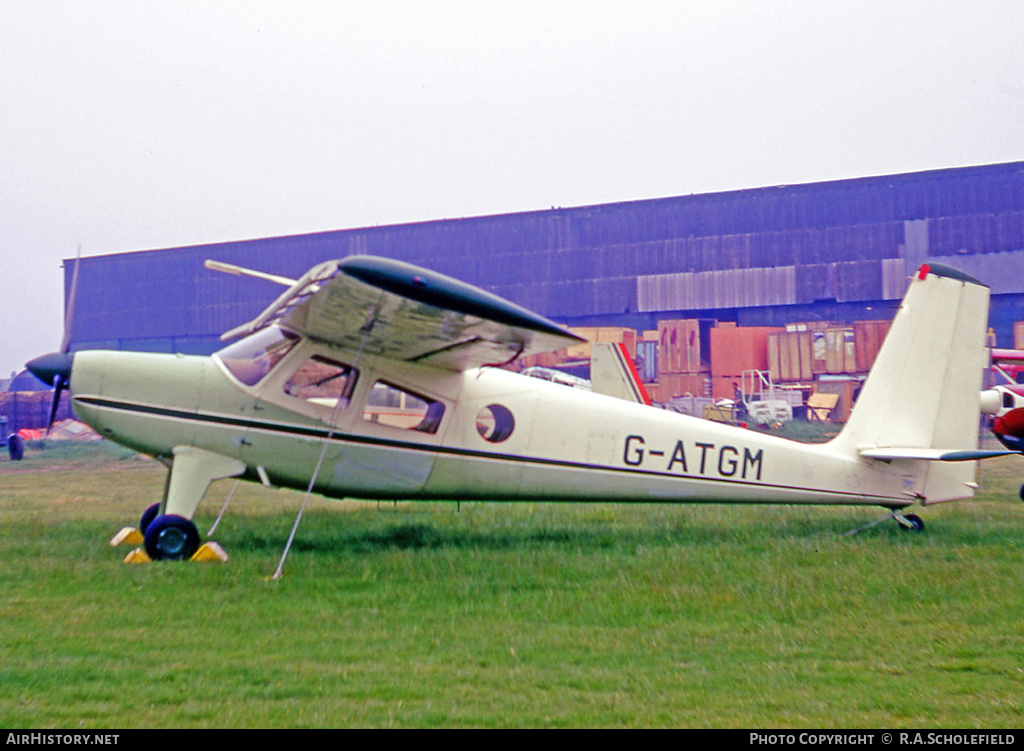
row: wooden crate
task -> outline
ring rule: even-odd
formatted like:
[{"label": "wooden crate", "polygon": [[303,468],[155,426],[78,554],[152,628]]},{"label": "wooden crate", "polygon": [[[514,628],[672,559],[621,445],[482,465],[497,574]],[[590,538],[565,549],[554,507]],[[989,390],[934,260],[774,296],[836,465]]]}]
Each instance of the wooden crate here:
[{"label": "wooden crate", "polygon": [[852,327],[835,327],[824,330],[825,344],[825,353],[824,370],[816,371],[816,374],[844,374],[857,372],[854,331]]},{"label": "wooden crate", "polygon": [[813,378],[812,363],[812,335],[810,331],[809,330],[774,332],[768,336],[768,367],[774,382],[790,382],[809,381]]},{"label": "wooden crate", "polygon": [[855,342],[855,365],[857,373],[867,373],[871,368],[892,322],[884,320],[854,322],[853,326]]},{"label": "wooden crate", "polygon": [[709,378],[706,374],[698,373],[659,373],[658,382],[658,390],[659,400],[664,402],[674,397],[691,395],[696,396],[704,396],[709,394]]},{"label": "wooden crate", "polygon": [[782,330],[775,327],[717,327],[711,330],[711,372],[713,376],[739,376],[746,370],[768,370],[768,335]]}]

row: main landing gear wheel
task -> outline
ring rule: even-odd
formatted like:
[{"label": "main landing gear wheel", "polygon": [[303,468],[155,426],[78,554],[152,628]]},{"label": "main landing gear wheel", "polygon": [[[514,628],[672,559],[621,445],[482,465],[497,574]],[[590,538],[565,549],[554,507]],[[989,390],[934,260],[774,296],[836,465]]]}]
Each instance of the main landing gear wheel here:
[{"label": "main landing gear wheel", "polygon": [[914,532],[922,532],[924,529],[924,522],[918,515],[912,514],[906,514],[903,519],[909,524],[905,525],[901,524],[901,528]]},{"label": "main landing gear wheel", "polygon": [[1019,492],[1019,496],[1022,501],[1024,501],[1024,485],[1022,485]]},{"label": "main landing gear wheel", "polygon": [[154,503],[145,510],[141,516],[138,528],[141,534],[145,535],[147,529],[154,519],[159,515],[160,507],[160,503]]},{"label": "main landing gear wheel", "polygon": [[199,546],[199,534],[194,524],[189,520],[177,515],[161,515],[152,520],[146,529],[144,547],[151,560],[186,560],[192,558]]}]

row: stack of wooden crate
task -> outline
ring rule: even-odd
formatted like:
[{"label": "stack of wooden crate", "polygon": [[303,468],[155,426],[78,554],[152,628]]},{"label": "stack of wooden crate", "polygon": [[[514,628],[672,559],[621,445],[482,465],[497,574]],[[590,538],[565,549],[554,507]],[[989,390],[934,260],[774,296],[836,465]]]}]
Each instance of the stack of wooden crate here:
[{"label": "stack of wooden crate", "polygon": [[768,368],[775,383],[788,386],[803,385],[809,392],[840,394],[840,399],[832,413],[832,419],[838,422],[845,421],[852,407],[853,395],[864,375],[870,370],[891,322],[882,321],[860,321],[850,325],[834,324],[820,321],[788,324],[785,331],[772,334],[768,340]]},{"label": "stack of wooden crate", "polygon": [[862,321],[849,325],[839,325],[819,322],[788,324],[785,331],[772,334],[768,341],[768,365],[774,381],[779,382],[811,381],[822,375],[863,375],[869,371],[888,330],[890,321]]},{"label": "stack of wooden crate", "polygon": [[[890,325],[890,321],[861,321],[848,325],[817,321],[788,324],[784,329],[773,327],[739,327],[734,324],[706,319],[671,319],[659,321],[657,329],[642,332],[626,327],[575,327],[570,330],[588,341],[563,350],[519,359],[519,366],[537,365],[554,368],[590,359],[592,342],[612,342],[624,345],[653,401],[665,403],[678,396],[732,398],[744,372],[754,370],[770,372],[774,383],[783,387],[804,389],[806,395],[814,393],[838,394],[841,398],[830,416],[836,421],[845,420],[860,381],[870,369]],[[1024,323],[1015,329],[1017,348],[1024,349]]]}]

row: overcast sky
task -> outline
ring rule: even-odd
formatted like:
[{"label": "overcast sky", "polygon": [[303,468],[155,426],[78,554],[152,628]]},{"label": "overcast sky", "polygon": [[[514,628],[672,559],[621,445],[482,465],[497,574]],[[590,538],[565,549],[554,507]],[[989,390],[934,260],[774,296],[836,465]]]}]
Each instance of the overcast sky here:
[{"label": "overcast sky", "polygon": [[855,2],[820,0],[575,0],[450,2],[361,0],[355,2],[0,0],[0,336],[0,375],[59,345],[63,323],[61,259],[118,252],[376,225],[610,202],[1021,160],[1024,156],[1024,4],[1017,0],[859,0]]}]

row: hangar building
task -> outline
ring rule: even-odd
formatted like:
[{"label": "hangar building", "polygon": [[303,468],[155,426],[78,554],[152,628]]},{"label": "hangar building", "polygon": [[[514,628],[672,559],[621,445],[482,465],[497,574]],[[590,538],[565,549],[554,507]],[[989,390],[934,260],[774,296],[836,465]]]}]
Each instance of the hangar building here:
[{"label": "hangar building", "polygon": [[[957,267],[989,284],[993,293],[991,320],[999,346],[1013,346],[1013,322],[1024,319],[1024,162],[569,208],[287,236],[82,258],[71,347],[209,353],[220,347],[219,334],[256,316],[281,290],[266,282],[207,271],[202,264],[208,258],[296,278],[319,261],[361,253],[402,259],[470,282],[562,323],[581,326],[627,326],[640,330],[656,328],[659,318],[712,318],[745,326],[777,326],[792,321],[824,320],[836,322],[891,318],[913,270],[927,258]],[[70,288],[74,263],[65,263],[65,291]]]}]

